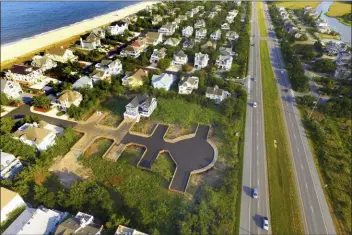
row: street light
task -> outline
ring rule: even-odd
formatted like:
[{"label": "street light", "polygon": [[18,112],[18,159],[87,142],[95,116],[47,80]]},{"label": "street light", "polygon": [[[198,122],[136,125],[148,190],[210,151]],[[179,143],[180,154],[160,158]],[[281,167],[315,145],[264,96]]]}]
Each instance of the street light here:
[{"label": "street light", "polygon": [[316,106],[318,102],[316,101],[312,102],[315,104],[308,117],[308,119],[310,119],[313,112],[316,107]]}]

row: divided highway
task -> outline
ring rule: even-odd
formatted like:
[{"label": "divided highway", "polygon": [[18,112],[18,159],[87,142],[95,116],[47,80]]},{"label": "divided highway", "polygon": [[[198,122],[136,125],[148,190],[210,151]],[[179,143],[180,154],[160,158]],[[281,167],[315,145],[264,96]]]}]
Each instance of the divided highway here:
[{"label": "divided highway", "polygon": [[[308,142],[299,112],[296,105],[294,93],[290,89],[290,84],[287,72],[285,70],[285,65],[281,53],[279,44],[274,31],[270,30],[273,26],[268,12],[268,6],[264,2],[264,7],[266,23],[269,32],[268,43],[271,61],[275,75],[283,108],[285,120],[294,168],[298,194],[300,204],[303,218],[303,222],[306,234],[336,234],[332,219],[324,194],[322,187]],[[290,91],[285,92],[286,88]],[[244,171],[247,171],[245,165]]]},{"label": "divided highway", "polygon": [[[251,36],[255,35],[250,42],[254,44],[250,49],[249,68],[249,76],[246,83],[248,94],[248,102],[246,115],[246,119],[243,172],[240,223],[240,234],[266,234],[271,233],[270,224],[269,198],[268,185],[266,153],[264,141],[264,120],[262,96],[262,90],[260,54],[260,36],[256,5],[255,2],[252,6],[252,19]],[[263,216],[269,217],[269,231],[263,230]],[[258,198],[254,199],[252,195],[254,187],[258,189]],[[257,102],[257,107],[253,107],[253,102]],[[255,77],[255,81],[251,79]]]}]

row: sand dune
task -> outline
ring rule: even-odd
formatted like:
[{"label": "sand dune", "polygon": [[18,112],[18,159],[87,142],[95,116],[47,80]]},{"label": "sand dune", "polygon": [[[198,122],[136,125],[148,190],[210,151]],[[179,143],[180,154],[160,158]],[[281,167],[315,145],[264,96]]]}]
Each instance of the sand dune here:
[{"label": "sand dune", "polygon": [[107,14],[83,21],[67,26],[44,33],[12,43],[1,46],[1,62],[11,60],[21,56],[51,45],[72,37],[78,35],[82,34],[97,27],[103,26],[112,22],[123,18],[128,15],[133,14],[145,8],[150,5],[157,3],[156,1],[152,2],[141,2]]}]

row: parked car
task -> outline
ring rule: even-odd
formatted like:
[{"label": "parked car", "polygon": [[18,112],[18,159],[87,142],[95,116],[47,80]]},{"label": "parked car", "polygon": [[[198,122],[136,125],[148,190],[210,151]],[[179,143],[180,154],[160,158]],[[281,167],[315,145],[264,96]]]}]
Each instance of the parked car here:
[{"label": "parked car", "polygon": [[268,218],[264,216],[263,219],[263,229],[267,231],[269,230],[269,225]]},{"label": "parked car", "polygon": [[252,197],[255,199],[259,198],[258,197],[258,189],[256,188],[253,189]]}]

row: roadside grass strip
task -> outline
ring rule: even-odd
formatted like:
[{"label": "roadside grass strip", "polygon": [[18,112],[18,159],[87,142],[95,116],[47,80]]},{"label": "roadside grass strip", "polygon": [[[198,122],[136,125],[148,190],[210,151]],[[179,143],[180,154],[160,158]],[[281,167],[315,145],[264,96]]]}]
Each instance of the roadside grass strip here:
[{"label": "roadside grass strip", "polygon": [[316,8],[320,3],[320,1],[279,1],[274,4],[278,7],[281,6],[282,6],[288,9],[297,9],[304,8],[306,6],[311,6],[312,8]]},{"label": "roadside grass strip", "polygon": [[265,21],[263,7],[263,3],[261,2],[259,3],[257,3],[258,20],[259,22],[260,31],[260,35],[263,37],[267,37],[268,35],[265,23]]},{"label": "roadside grass strip", "polygon": [[261,70],[262,71],[264,115],[265,119],[265,132],[266,150],[268,165],[268,174],[270,201],[270,208],[272,228],[273,234],[303,234],[304,231],[300,209],[298,201],[292,164],[290,156],[283,117],[274,74],[271,66],[267,42],[261,39],[260,44]]}]

